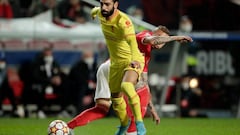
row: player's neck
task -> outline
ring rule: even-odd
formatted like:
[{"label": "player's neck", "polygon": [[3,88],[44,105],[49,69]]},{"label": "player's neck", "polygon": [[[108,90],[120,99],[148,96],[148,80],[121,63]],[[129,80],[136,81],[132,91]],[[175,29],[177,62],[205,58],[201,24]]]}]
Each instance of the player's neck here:
[{"label": "player's neck", "polygon": [[118,15],[119,11],[118,9],[114,9],[114,11],[112,15],[108,17],[106,17],[106,20],[110,21],[111,20],[116,16]]}]

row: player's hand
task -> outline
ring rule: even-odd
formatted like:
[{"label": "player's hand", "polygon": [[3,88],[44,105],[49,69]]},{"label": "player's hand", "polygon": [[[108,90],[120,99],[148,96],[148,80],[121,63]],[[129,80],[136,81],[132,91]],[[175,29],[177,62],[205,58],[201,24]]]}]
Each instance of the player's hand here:
[{"label": "player's hand", "polygon": [[182,43],[192,42],[193,40],[191,37],[187,36],[178,36],[177,42],[178,40],[181,44]]},{"label": "player's hand", "polygon": [[140,62],[136,61],[132,61],[130,64],[131,67],[134,68],[138,68],[136,69],[141,68],[140,66]]},{"label": "player's hand", "polygon": [[93,20],[97,17],[97,13],[99,12],[100,8],[101,7],[94,7],[91,11],[91,13],[90,13]]},{"label": "player's hand", "polygon": [[151,111],[150,111],[154,122],[155,120],[156,124],[156,125],[160,124],[160,118],[157,113],[153,108]]},{"label": "player's hand", "polygon": [[91,17],[93,21],[96,17],[96,15],[93,15]]}]

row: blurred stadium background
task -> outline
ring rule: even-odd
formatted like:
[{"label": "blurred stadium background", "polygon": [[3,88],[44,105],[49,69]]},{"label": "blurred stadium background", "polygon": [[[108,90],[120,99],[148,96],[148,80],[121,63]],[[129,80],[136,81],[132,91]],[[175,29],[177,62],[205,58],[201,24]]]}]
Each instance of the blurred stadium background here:
[{"label": "blurred stadium background", "polygon": [[[120,0],[120,8],[131,16],[136,26],[136,31],[153,29],[155,26],[164,25],[170,29],[172,35],[182,34],[189,35],[193,38],[194,42],[188,44],[180,45],[177,43],[170,43],[160,50],[153,51],[149,75],[149,81],[153,95],[153,100],[160,116],[165,117],[181,117],[240,118],[240,55],[238,54],[240,49],[240,2],[237,0],[193,0],[132,0],[130,1]],[[99,64],[105,60],[108,56],[103,36],[100,28],[97,22],[92,20],[87,17],[85,22],[78,22],[62,18],[61,26],[53,22],[53,17],[51,9],[36,15],[31,16],[26,13],[28,8],[33,0],[9,0],[13,7],[13,10],[17,10],[15,6],[19,6],[20,12],[11,18],[0,18],[0,44],[1,56],[5,57],[9,66],[9,80],[14,90],[16,97],[20,97],[23,84],[18,76],[18,68],[23,63],[32,60],[36,54],[40,52],[45,47],[51,46],[54,51],[54,56],[61,65],[64,71],[68,73],[70,67],[81,57],[81,53],[85,50],[94,50]],[[189,18],[192,23],[192,29],[185,31],[178,26],[183,16]],[[82,5],[85,13],[88,15],[91,8],[99,4],[93,0],[82,0]],[[6,98],[3,103],[4,109],[8,110],[9,101]],[[39,0],[39,2],[46,2],[49,0]],[[55,0],[59,3],[65,0]],[[136,8],[141,10],[136,13]]]}]

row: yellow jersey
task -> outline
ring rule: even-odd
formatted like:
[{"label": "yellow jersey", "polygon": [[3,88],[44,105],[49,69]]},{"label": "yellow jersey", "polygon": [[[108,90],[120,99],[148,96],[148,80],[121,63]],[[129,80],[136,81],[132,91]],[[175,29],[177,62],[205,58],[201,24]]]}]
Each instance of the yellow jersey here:
[{"label": "yellow jersey", "polygon": [[137,43],[136,38],[134,27],[131,21],[128,16],[119,10],[118,11],[114,13],[112,18],[108,20],[106,20],[106,18],[102,16],[101,12],[100,7],[96,7],[91,10],[91,15],[94,19],[97,15],[100,22],[101,26],[106,42],[108,48],[111,61],[111,66],[116,66],[121,65],[121,63],[129,62],[133,61],[144,62],[144,58],[140,51],[139,51]]}]

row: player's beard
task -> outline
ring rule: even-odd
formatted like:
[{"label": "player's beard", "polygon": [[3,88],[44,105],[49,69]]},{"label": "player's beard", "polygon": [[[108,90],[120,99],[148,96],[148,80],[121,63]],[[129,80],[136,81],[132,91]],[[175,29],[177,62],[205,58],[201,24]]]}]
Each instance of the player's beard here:
[{"label": "player's beard", "polygon": [[107,17],[111,16],[114,12],[114,7],[109,11],[101,10],[101,13],[103,17]]}]

